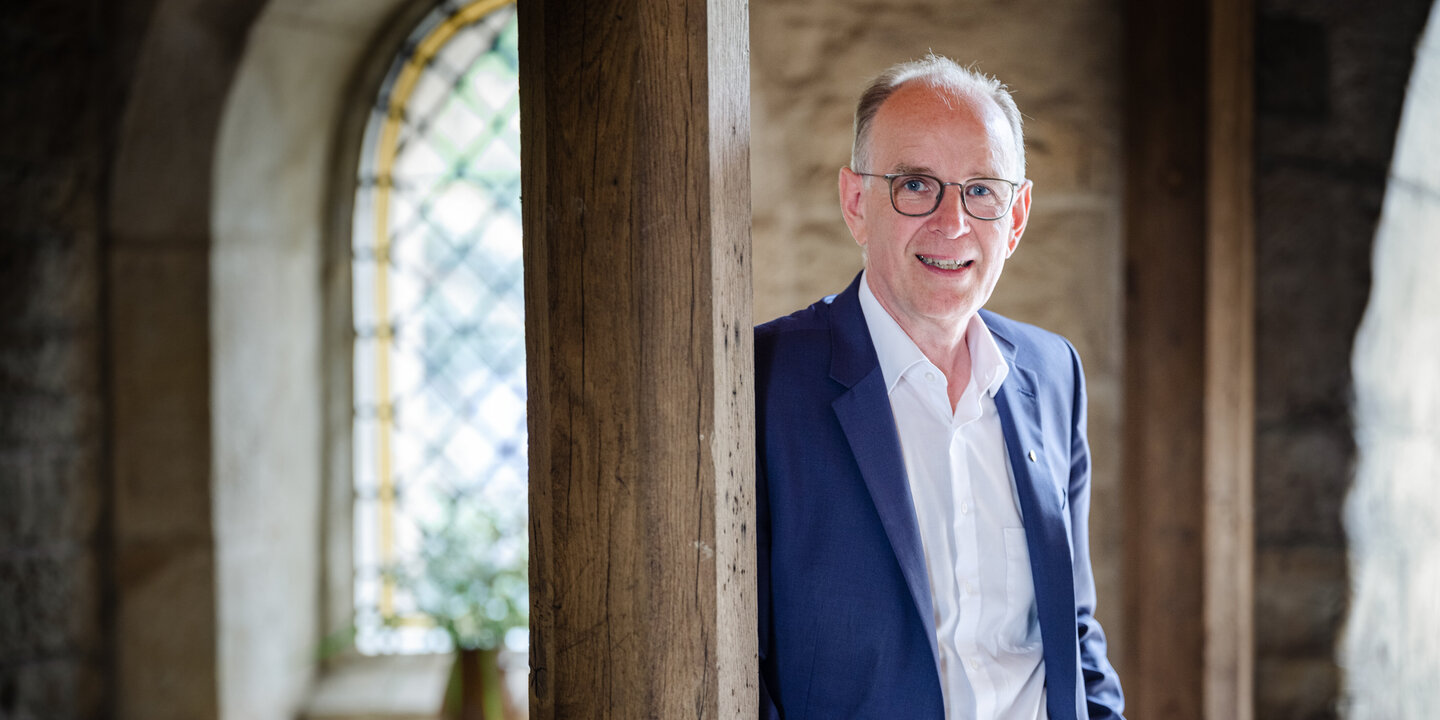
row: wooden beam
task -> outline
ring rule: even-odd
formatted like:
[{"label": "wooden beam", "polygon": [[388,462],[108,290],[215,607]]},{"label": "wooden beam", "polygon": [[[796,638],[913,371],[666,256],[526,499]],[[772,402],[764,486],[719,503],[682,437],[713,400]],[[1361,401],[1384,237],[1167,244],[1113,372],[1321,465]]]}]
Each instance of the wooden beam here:
[{"label": "wooden beam", "polygon": [[1253,440],[1254,436],[1253,17],[1253,0],[1190,0],[1162,5],[1134,1],[1127,6],[1128,170],[1127,190],[1126,587],[1128,652],[1122,660],[1130,713],[1136,717],[1248,720],[1253,717]]},{"label": "wooden beam", "polygon": [[1199,720],[1203,711],[1204,573],[1206,310],[1206,48],[1207,3],[1197,0],[1161,4],[1134,0],[1127,3],[1126,396],[1124,485],[1125,511],[1125,587],[1127,651],[1121,661],[1129,717]]},{"label": "wooden beam", "polygon": [[1254,447],[1255,349],[1253,141],[1254,0],[1210,0],[1210,13],[1207,205],[1205,455],[1205,650],[1204,663],[1205,717],[1214,720],[1251,720],[1254,715]]},{"label": "wooden beam", "polygon": [[749,717],[757,708],[754,561],[752,323],[750,315],[747,15],[743,0],[528,0],[520,3],[522,144],[531,480],[531,714],[533,718]]}]

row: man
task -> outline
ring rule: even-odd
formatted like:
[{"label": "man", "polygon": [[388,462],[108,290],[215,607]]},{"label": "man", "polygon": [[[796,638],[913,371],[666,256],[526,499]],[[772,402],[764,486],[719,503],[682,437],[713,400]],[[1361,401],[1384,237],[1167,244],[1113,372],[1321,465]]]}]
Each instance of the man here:
[{"label": "man", "polygon": [[864,92],[857,108],[852,165],[839,171],[842,214],[866,258],[865,269],[843,293],[756,329],[761,717],[1052,720],[1120,717],[1123,701],[1117,676],[1107,659],[1103,632],[1093,617],[1095,594],[1088,549],[1089,465],[1083,373],[1073,348],[1060,336],[981,310],[1024,232],[1031,204],[1018,111],[1003,84],[934,55],[889,69]]}]

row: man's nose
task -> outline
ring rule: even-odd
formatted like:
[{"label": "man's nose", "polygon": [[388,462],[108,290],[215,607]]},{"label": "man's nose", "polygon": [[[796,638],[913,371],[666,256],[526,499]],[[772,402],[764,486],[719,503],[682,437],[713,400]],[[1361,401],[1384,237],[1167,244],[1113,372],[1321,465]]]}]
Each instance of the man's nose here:
[{"label": "man's nose", "polygon": [[971,219],[965,211],[959,188],[947,188],[948,192],[944,193],[938,206],[932,216],[934,225],[938,231],[950,238],[958,237],[968,231]]}]

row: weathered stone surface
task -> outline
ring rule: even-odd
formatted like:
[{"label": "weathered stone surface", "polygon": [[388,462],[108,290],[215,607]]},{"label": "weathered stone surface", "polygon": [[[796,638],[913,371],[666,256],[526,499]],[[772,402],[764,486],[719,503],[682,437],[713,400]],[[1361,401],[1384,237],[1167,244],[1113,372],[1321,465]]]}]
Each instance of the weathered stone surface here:
[{"label": "weathered stone surface", "polygon": [[99,716],[98,700],[102,692],[96,665],[83,660],[67,659],[42,659],[19,666],[12,674],[0,674],[0,716],[10,720],[85,720]]},{"label": "weathered stone surface", "polygon": [[149,543],[133,543],[117,553],[115,574],[118,594],[115,678],[119,716],[163,720],[192,720],[218,717],[216,664],[215,573],[212,547],[204,536]]},{"label": "weathered stone surface", "polygon": [[1439,160],[1434,130],[1440,104],[1440,5],[1435,5],[1417,60],[1396,146],[1396,158],[1375,243],[1374,283],[1354,353],[1356,399],[1354,411],[1358,459],[1354,486],[1345,504],[1345,524],[1351,543],[1352,600],[1339,655],[1345,678],[1343,708],[1351,720],[1380,720],[1429,716],[1440,699],[1440,645],[1440,549],[1434,541],[1440,530],[1440,505],[1435,492],[1440,452],[1440,332],[1434,309],[1440,306],[1440,289],[1433,270],[1440,264],[1440,170]]},{"label": "weathered stone surface", "polygon": [[1339,623],[1331,621],[1348,588],[1340,510],[1355,467],[1355,442],[1349,414],[1353,397],[1350,360],[1356,332],[1370,287],[1370,257],[1413,49],[1430,0],[1406,0],[1358,14],[1337,5],[1289,0],[1260,0],[1257,33],[1257,350],[1256,540],[1257,718],[1336,718],[1340,676],[1334,660]]},{"label": "weathered stone surface", "polygon": [[99,180],[104,166],[103,137],[98,121],[105,102],[94,90],[100,48],[93,24],[101,5],[93,0],[21,1],[0,5],[0,211],[0,468],[0,719],[91,718],[103,707],[103,664],[106,645],[102,615],[100,516],[104,495],[99,465],[103,411],[99,364]]},{"label": "weathered stone surface", "polygon": [[[1285,425],[1262,427],[1256,433],[1256,539],[1258,548],[1322,548],[1338,554],[1342,552],[1345,542],[1340,520],[1340,512],[1353,470],[1355,443],[1348,419],[1321,417],[1295,420]],[[1256,571],[1262,579],[1266,570],[1261,568]]]},{"label": "weathered stone surface", "polygon": [[1332,720],[1339,717],[1336,698],[1340,681],[1339,672],[1333,662],[1326,657],[1266,655],[1257,661],[1255,717],[1267,720]]},{"label": "weathered stone surface", "polygon": [[194,311],[207,305],[208,258],[201,250],[136,250],[114,251],[111,268],[115,302],[111,308],[111,322],[131,330],[114,337],[114,416],[124,419],[115,426],[116,537],[122,545],[135,540],[210,534],[210,470],[208,402],[209,374],[207,313]]},{"label": "weathered stone surface", "polygon": [[1258,643],[1280,654],[1314,655],[1327,653],[1333,648],[1334,632],[1343,619],[1346,608],[1346,564],[1344,555],[1325,548],[1271,549],[1257,555],[1256,612],[1268,620],[1256,626]]}]

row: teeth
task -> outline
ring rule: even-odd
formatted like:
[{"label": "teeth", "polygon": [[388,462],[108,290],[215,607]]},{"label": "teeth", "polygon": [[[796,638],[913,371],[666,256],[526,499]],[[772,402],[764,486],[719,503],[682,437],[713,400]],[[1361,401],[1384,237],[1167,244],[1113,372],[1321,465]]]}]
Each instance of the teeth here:
[{"label": "teeth", "polygon": [[974,262],[973,260],[965,261],[951,261],[939,260],[922,255],[915,256],[924,263],[931,266],[947,270],[954,270],[971,266]]}]

